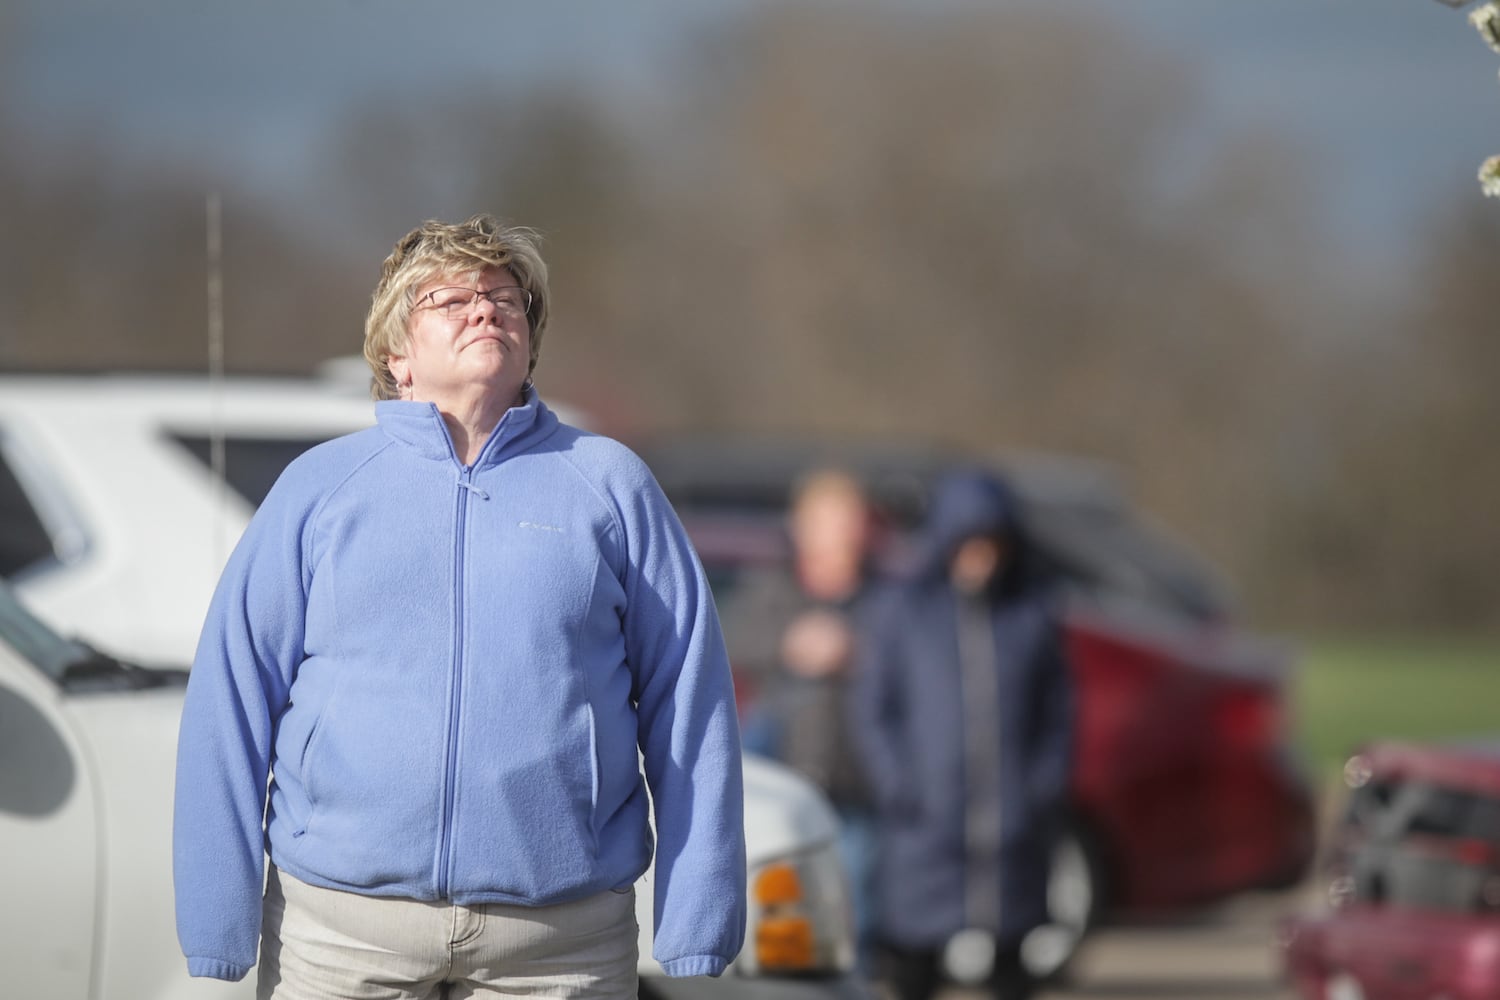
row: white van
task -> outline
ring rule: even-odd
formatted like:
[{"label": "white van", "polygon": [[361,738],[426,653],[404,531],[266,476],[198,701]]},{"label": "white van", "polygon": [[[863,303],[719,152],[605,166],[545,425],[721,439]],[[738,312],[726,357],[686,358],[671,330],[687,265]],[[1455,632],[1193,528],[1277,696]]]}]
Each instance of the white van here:
[{"label": "white van", "polygon": [[[9,994],[97,1000],[180,1000],[253,996],[252,985],[189,979],[173,933],[170,875],[171,785],[184,678],[217,576],[251,514],[285,464],[307,447],[374,422],[364,385],[321,380],[126,376],[0,376],[0,574],[15,590],[0,589],[0,852],[9,860],[0,915],[0,958]],[[651,956],[650,890],[638,892],[642,997],[809,1000],[868,996],[855,975],[848,894],[835,851],[836,817],[814,787],[779,765],[748,756],[745,762],[746,830],[752,895],[747,943],[738,960],[718,979],[668,980]],[[801,886],[800,903],[762,910],[753,889],[768,872],[775,883]],[[787,949],[788,934],[804,946]]]}]

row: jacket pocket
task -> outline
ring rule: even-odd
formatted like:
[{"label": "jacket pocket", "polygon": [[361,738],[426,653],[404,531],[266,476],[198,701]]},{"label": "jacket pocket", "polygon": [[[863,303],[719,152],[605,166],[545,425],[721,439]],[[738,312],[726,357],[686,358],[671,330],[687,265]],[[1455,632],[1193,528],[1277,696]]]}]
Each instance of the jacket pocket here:
[{"label": "jacket pocket", "polygon": [[312,770],[310,762],[314,748],[322,731],[327,712],[326,707],[315,719],[299,755],[297,769],[307,806],[299,822],[293,831],[293,836],[300,837],[306,834],[316,807],[316,800],[312,786]]}]

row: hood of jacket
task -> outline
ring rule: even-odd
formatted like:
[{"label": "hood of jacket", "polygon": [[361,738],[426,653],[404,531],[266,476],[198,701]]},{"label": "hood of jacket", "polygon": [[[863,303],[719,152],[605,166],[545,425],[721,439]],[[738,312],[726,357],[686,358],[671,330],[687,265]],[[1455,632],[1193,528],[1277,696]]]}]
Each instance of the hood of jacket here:
[{"label": "hood of jacket", "polygon": [[954,554],[965,540],[975,537],[998,537],[1007,543],[1009,554],[1006,567],[997,583],[1001,589],[1008,589],[1021,582],[1029,568],[1030,556],[1019,500],[1011,487],[995,473],[982,467],[968,466],[948,471],[935,484],[922,535],[919,569],[922,576],[945,577]]}]

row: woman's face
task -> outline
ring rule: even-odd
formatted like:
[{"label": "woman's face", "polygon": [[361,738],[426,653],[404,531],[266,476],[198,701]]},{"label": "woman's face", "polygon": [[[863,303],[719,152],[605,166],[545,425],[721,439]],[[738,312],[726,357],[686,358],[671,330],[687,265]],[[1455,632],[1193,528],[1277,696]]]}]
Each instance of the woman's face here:
[{"label": "woman's face", "polygon": [[[520,306],[526,296],[495,295],[500,289],[520,289],[516,278],[505,268],[488,267],[477,273],[436,277],[417,288],[417,304],[409,322],[405,355],[392,355],[388,364],[398,386],[410,385],[401,398],[439,402],[473,394],[476,389],[509,403],[517,397],[529,370],[530,322]],[[464,289],[479,293],[467,307],[449,307],[445,314],[443,304],[459,296],[457,292],[444,295],[443,289]],[[503,300],[498,305],[490,296]]]}]

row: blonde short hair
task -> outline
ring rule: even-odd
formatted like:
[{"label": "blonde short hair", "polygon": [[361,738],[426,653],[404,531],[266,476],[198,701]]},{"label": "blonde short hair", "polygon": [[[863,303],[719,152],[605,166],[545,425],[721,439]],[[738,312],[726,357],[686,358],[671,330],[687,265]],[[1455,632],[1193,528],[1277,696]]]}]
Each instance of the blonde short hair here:
[{"label": "blonde short hair", "polygon": [[846,469],[831,466],[815,468],[804,473],[795,480],[790,491],[790,506],[794,512],[805,505],[827,499],[833,499],[853,506],[868,507],[869,501],[865,487],[857,476]]},{"label": "blonde short hair", "polygon": [[416,290],[434,277],[469,275],[490,267],[505,268],[532,296],[528,317],[530,328],[530,353],[528,375],[535,369],[549,314],[548,269],[539,251],[540,235],[531,229],[507,225],[484,213],[457,225],[429,220],[400,239],[382,266],[381,277],[374,290],[365,326],[364,355],[373,373],[372,394],[376,400],[397,398],[398,394],[389,365],[390,356],[403,353],[409,336],[409,321],[416,304]]}]

